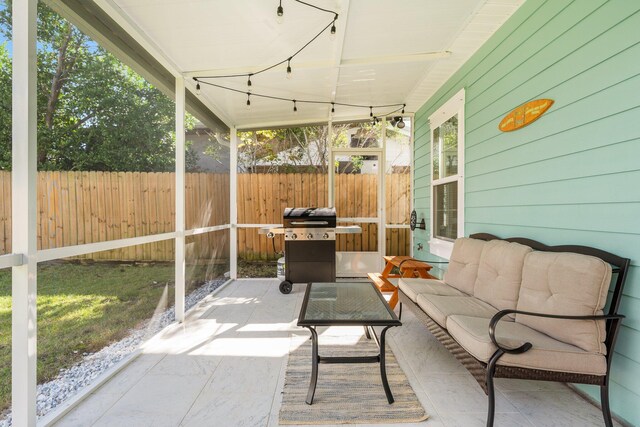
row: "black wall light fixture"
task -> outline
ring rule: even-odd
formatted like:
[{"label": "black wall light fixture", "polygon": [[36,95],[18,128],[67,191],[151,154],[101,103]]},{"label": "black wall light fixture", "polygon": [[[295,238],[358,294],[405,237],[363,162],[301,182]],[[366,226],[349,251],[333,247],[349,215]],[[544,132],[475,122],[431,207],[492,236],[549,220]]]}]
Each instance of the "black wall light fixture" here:
[{"label": "black wall light fixture", "polygon": [[[230,74],[226,75],[196,76],[193,78],[196,83],[196,94],[200,94],[201,83],[203,84],[238,93],[247,94],[247,108],[250,108],[251,103],[248,96],[252,95],[258,97],[289,102],[293,102],[294,106],[294,112],[298,112],[296,103],[320,104],[331,105],[331,114],[335,114],[335,107],[340,106],[360,108],[369,108],[371,116],[375,124],[379,121],[378,116],[373,114],[373,109],[389,108],[396,107],[393,111],[386,112],[378,115],[381,116],[387,116],[402,110],[403,115],[406,104],[402,103],[377,105],[370,105],[343,103],[333,101],[327,101],[303,99],[293,99],[245,91],[236,89],[226,86],[212,83],[210,80],[222,78],[226,78],[247,77],[247,89],[251,90],[253,85],[252,78],[286,63],[286,77],[290,79],[292,76],[292,60],[306,48],[317,39],[328,29],[332,37],[337,33],[336,22],[339,18],[339,14],[333,11],[319,7],[301,0],[289,0],[314,9],[332,15],[331,21],[325,27],[293,54],[274,64],[253,72]],[[282,5],[282,0],[280,0],[276,9],[276,19],[281,23],[284,17],[284,9]]]}]

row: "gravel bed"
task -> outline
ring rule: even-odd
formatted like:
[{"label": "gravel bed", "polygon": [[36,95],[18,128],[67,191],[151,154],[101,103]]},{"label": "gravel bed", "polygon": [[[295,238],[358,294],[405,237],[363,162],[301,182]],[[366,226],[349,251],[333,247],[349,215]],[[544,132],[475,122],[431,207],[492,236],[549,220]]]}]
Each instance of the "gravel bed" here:
[{"label": "gravel bed", "polygon": [[[173,322],[175,317],[175,311],[173,307],[155,316],[140,327],[134,330],[125,338],[106,347],[95,353],[85,353],[82,361],[67,369],[62,369],[56,378],[46,383],[37,386],[37,416],[42,417],[82,389],[93,382],[100,375],[134,352],[145,341]],[[185,299],[185,307],[187,311],[224,283],[227,279],[222,278],[207,282],[190,293]],[[0,427],[8,427],[12,426],[11,414],[9,412],[6,417],[0,421]]]}]

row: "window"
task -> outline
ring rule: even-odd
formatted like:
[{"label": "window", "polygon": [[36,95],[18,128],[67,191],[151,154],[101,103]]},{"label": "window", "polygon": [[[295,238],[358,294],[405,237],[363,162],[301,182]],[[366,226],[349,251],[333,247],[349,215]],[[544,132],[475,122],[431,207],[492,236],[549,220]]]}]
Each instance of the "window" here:
[{"label": "window", "polygon": [[464,148],[464,88],[429,117],[431,129],[431,151],[432,155],[431,168],[432,175],[431,190],[432,210],[431,221],[430,250],[433,254],[449,259],[455,239],[464,235],[464,192],[463,188]]}]

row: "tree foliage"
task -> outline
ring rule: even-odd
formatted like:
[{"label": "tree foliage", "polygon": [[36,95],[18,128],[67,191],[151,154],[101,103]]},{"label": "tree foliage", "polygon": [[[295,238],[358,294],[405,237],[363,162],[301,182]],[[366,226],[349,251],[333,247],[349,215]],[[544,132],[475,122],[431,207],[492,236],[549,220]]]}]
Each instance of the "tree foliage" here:
[{"label": "tree foliage", "polygon": [[[37,156],[39,170],[165,171],[173,170],[175,162],[174,102],[45,5],[38,3],[38,68],[37,101],[38,145]],[[10,122],[11,92],[11,62],[5,46],[0,51],[0,103],[3,107],[0,116],[0,167],[8,168],[10,164],[11,129],[5,125]],[[5,6],[0,12],[0,30],[7,39],[11,39],[11,7],[5,0]],[[194,120],[190,117],[187,124],[193,125]]]},{"label": "tree foliage", "polygon": [[[240,170],[247,172],[279,173],[298,172],[310,172],[327,173],[329,165],[329,147],[340,148],[363,148],[381,146],[382,123],[375,124],[367,121],[333,125],[330,142],[328,125],[320,125],[239,132],[238,163]],[[351,160],[347,162],[336,161],[335,167],[342,173],[349,171],[357,173],[362,165],[363,157],[351,156]],[[385,130],[387,139],[399,138],[398,130],[392,126],[388,126]]]}]

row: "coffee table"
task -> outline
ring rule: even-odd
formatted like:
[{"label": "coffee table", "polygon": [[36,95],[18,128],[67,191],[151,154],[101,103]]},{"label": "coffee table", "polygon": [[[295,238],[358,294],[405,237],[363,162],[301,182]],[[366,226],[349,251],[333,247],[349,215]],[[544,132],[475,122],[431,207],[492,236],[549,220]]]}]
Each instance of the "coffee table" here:
[{"label": "coffee table", "polygon": [[[383,387],[389,404],[395,402],[387,380],[385,362],[385,334],[390,327],[401,326],[401,322],[386,301],[376,286],[369,282],[333,282],[329,283],[308,283],[297,325],[310,329],[312,342],[312,369],[310,383],[306,403],[312,405],[314,397],[318,374],[318,365],[324,363],[379,363]],[[368,339],[374,339],[379,349],[379,354],[375,356],[325,357],[319,355],[318,348],[318,336],[316,328],[320,326],[363,326]],[[383,327],[379,339],[373,327],[378,326]]]}]

